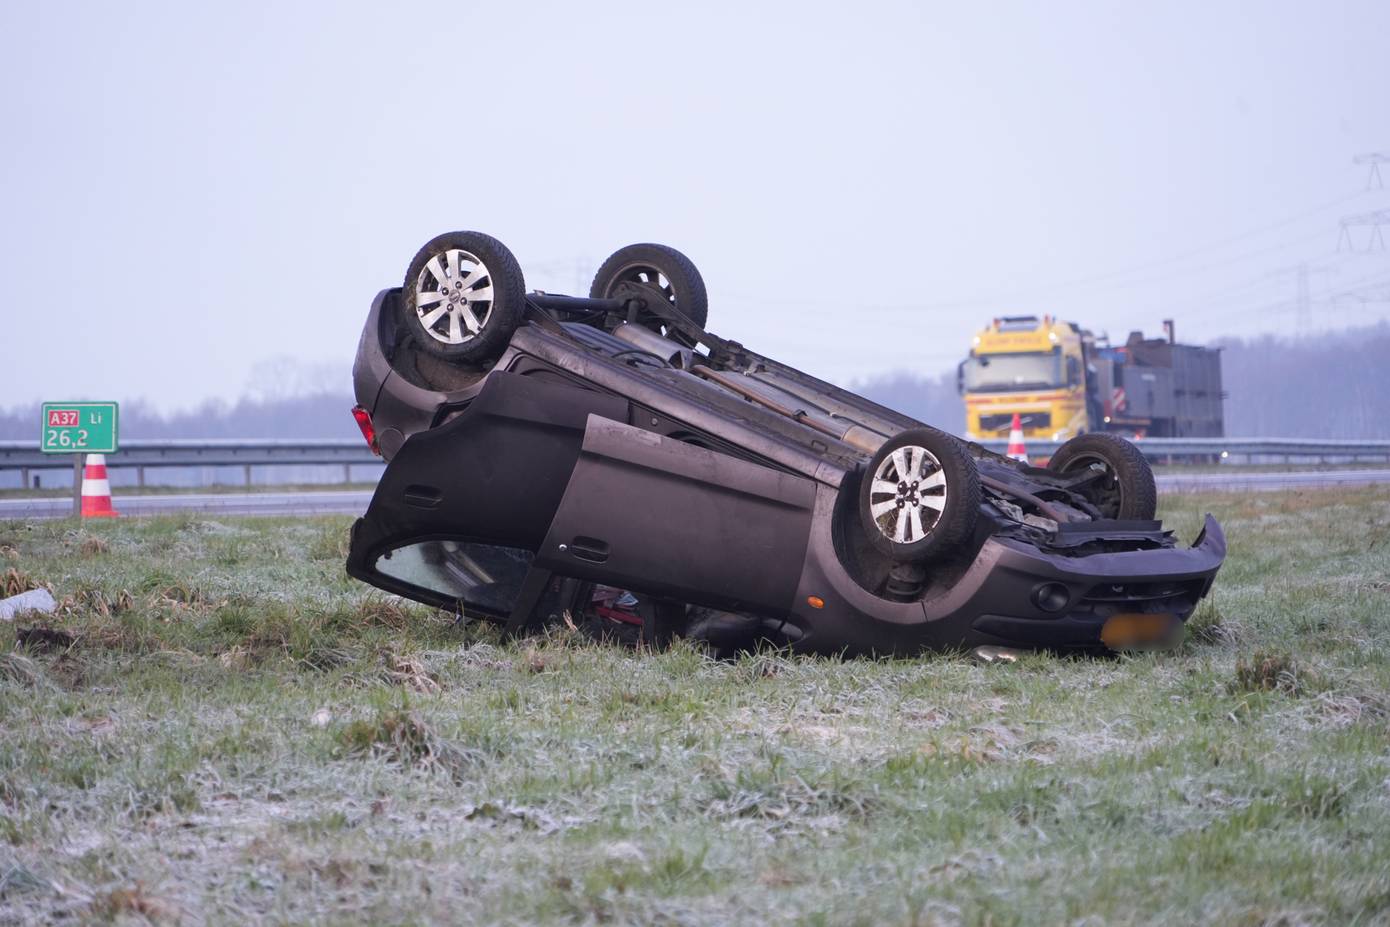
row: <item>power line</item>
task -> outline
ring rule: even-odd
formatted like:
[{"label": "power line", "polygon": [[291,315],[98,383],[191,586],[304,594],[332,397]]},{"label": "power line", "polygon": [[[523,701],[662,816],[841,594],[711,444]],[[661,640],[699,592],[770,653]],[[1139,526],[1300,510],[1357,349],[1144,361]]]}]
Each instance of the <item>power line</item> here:
[{"label": "power line", "polygon": [[[994,307],[1004,303],[1040,298],[1052,292],[1067,289],[1084,292],[1102,292],[1134,288],[1200,274],[1240,263],[1293,247],[1322,237],[1324,233],[1319,231],[1277,244],[1253,250],[1229,257],[1182,269],[1085,287],[1077,286],[1067,287],[1057,286],[1031,290],[1021,290],[984,297],[926,303],[862,305],[856,307],[857,312],[943,312],[969,308]],[[844,306],[843,300],[788,297],[784,296],[770,297],[742,294],[742,298],[763,303],[807,305]],[[1244,288],[1253,284],[1247,283],[1238,288]]]},{"label": "power line", "polygon": [[[1249,260],[1319,238],[1324,233],[1316,232],[1277,244],[1168,273],[1151,274],[1133,279],[1121,279],[1143,271],[1184,262],[1225,246],[1284,227],[1346,203],[1363,195],[1363,191],[1357,191],[1306,209],[1283,218],[1173,255],[1098,274],[1044,284],[1030,288],[935,302],[858,307],[862,311],[887,312],[916,312],[949,311],[972,308],[993,307],[1003,303],[1039,298],[1068,290],[1099,291],[1122,289],[1199,273]],[[767,298],[754,295],[746,297],[769,303],[779,302],[802,305],[842,305],[842,301],[778,297]]]},{"label": "power line", "polygon": [[[1363,191],[1356,191],[1286,217],[1170,256],[1112,271],[1042,286],[1041,290],[1059,289],[1110,278],[1126,276],[1135,272],[1185,261],[1226,245],[1254,237],[1316,215],[1360,197]],[[1288,244],[1283,247],[1316,237],[1311,235]]]},{"label": "power line", "polygon": [[[1210,301],[1259,286],[1272,286],[1276,280],[1298,272],[1299,265],[1289,265],[1261,274],[1242,283],[1205,294],[1202,299]],[[1331,268],[1324,261],[1338,259],[1335,252],[1328,251],[1309,259],[1313,264],[1317,265],[1316,270],[1320,272]]]},{"label": "power line", "polygon": [[1327,296],[1327,301],[1334,303],[1341,298],[1348,297],[1356,299],[1364,303],[1370,301],[1377,302],[1386,301],[1383,299],[1367,300],[1360,295],[1361,291],[1374,289],[1383,286],[1390,287],[1390,271],[1379,271],[1381,272],[1364,277],[1345,286],[1340,290]]},{"label": "power line", "polygon": [[[1299,309],[1299,299],[1283,299],[1281,300],[1222,307],[1201,312],[1201,317],[1206,319],[1217,318],[1224,318],[1236,315],[1256,314],[1267,315],[1292,307]],[[1360,288],[1374,286],[1384,283],[1390,284],[1390,271],[1383,270],[1349,283],[1334,291],[1326,291],[1316,296],[1309,296],[1309,305],[1333,305],[1339,299],[1346,296],[1353,296]]]}]

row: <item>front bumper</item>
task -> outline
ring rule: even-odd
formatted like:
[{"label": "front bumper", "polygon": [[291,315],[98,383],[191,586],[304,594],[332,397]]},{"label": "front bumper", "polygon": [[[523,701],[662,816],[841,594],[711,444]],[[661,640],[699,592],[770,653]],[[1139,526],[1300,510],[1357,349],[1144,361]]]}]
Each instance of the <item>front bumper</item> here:
[{"label": "front bumper", "polygon": [[[919,602],[899,603],[885,601],[860,587],[843,569],[828,538],[812,539],[791,620],[801,635],[795,646],[808,652],[859,654],[909,654],[927,650],[967,649],[982,645],[1062,650],[1106,650],[1100,634],[1107,620],[1121,614],[1172,615],[1174,622],[1185,622],[1208,591],[1226,555],[1226,541],[1220,525],[1210,515],[1192,547],[1067,556],[1049,553],[1017,540],[994,537],[986,540],[969,569],[945,591]],[[1050,612],[1038,604],[1038,588],[1052,583],[1066,590],[1065,600],[1052,599]],[[822,609],[808,607],[808,596],[824,602]]]},{"label": "front bumper", "polygon": [[[1004,539],[990,542],[999,549],[990,576],[967,605],[971,631],[984,636],[982,643],[1063,649],[1092,649],[1105,647],[1100,637],[1106,621],[1118,615],[1167,614],[1184,623],[1209,591],[1227,551],[1222,527],[1208,514],[1203,529],[1191,548],[1135,551],[1071,557],[1047,554],[1019,542]],[[1034,603],[1036,589],[1050,583],[1067,589],[1066,605],[1047,612]]]}]

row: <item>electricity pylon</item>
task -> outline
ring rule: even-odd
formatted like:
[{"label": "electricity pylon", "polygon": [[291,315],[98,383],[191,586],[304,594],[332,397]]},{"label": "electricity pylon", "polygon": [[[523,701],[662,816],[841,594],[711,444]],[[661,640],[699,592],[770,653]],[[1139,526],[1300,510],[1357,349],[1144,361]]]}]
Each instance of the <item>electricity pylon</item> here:
[{"label": "electricity pylon", "polygon": [[1374,152],[1356,156],[1353,160],[1355,164],[1369,164],[1369,170],[1366,189],[1383,189],[1384,186],[1379,168],[1380,164],[1390,164],[1390,154]]},{"label": "electricity pylon", "polygon": [[1344,242],[1349,250],[1356,251],[1348,228],[1355,227],[1370,227],[1372,231],[1366,248],[1366,252],[1387,250],[1380,226],[1390,223],[1390,208],[1361,214],[1344,217],[1340,220],[1340,228],[1337,251],[1342,252]]}]

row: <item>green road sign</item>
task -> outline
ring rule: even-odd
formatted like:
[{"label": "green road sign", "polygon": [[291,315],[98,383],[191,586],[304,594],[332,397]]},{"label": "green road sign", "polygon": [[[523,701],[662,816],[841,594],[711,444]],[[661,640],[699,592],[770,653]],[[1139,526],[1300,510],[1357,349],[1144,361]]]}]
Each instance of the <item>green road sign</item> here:
[{"label": "green road sign", "polygon": [[115,453],[118,448],[118,404],[113,402],[105,403],[82,402],[60,403],[55,402],[42,404],[42,418],[43,424],[41,447],[42,453]]}]

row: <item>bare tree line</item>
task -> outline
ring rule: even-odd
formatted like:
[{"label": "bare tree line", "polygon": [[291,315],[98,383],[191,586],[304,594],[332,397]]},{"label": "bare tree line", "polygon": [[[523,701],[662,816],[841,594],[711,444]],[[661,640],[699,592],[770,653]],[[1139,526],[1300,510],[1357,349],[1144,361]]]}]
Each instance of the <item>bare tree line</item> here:
[{"label": "bare tree line", "polygon": [[[1223,350],[1223,377],[1227,396],[1225,411],[1228,435],[1250,436],[1369,439],[1390,438],[1390,321],[1377,325],[1292,339],[1268,336],[1248,340],[1231,338],[1216,342]],[[278,399],[264,393],[229,404],[214,400],[190,410],[164,413],[142,400],[122,404],[122,436],[128,438],[268,437],[353,439],[358,433],[349,411],[354,402],[348,393],[319,388]],[[957,434],[964,429],[964,415],[953,372],[928,375],[899,370],[853,386],[864,396]],[[40,406],[33,404],[0,411],[0,439],[37,439]]]}]

